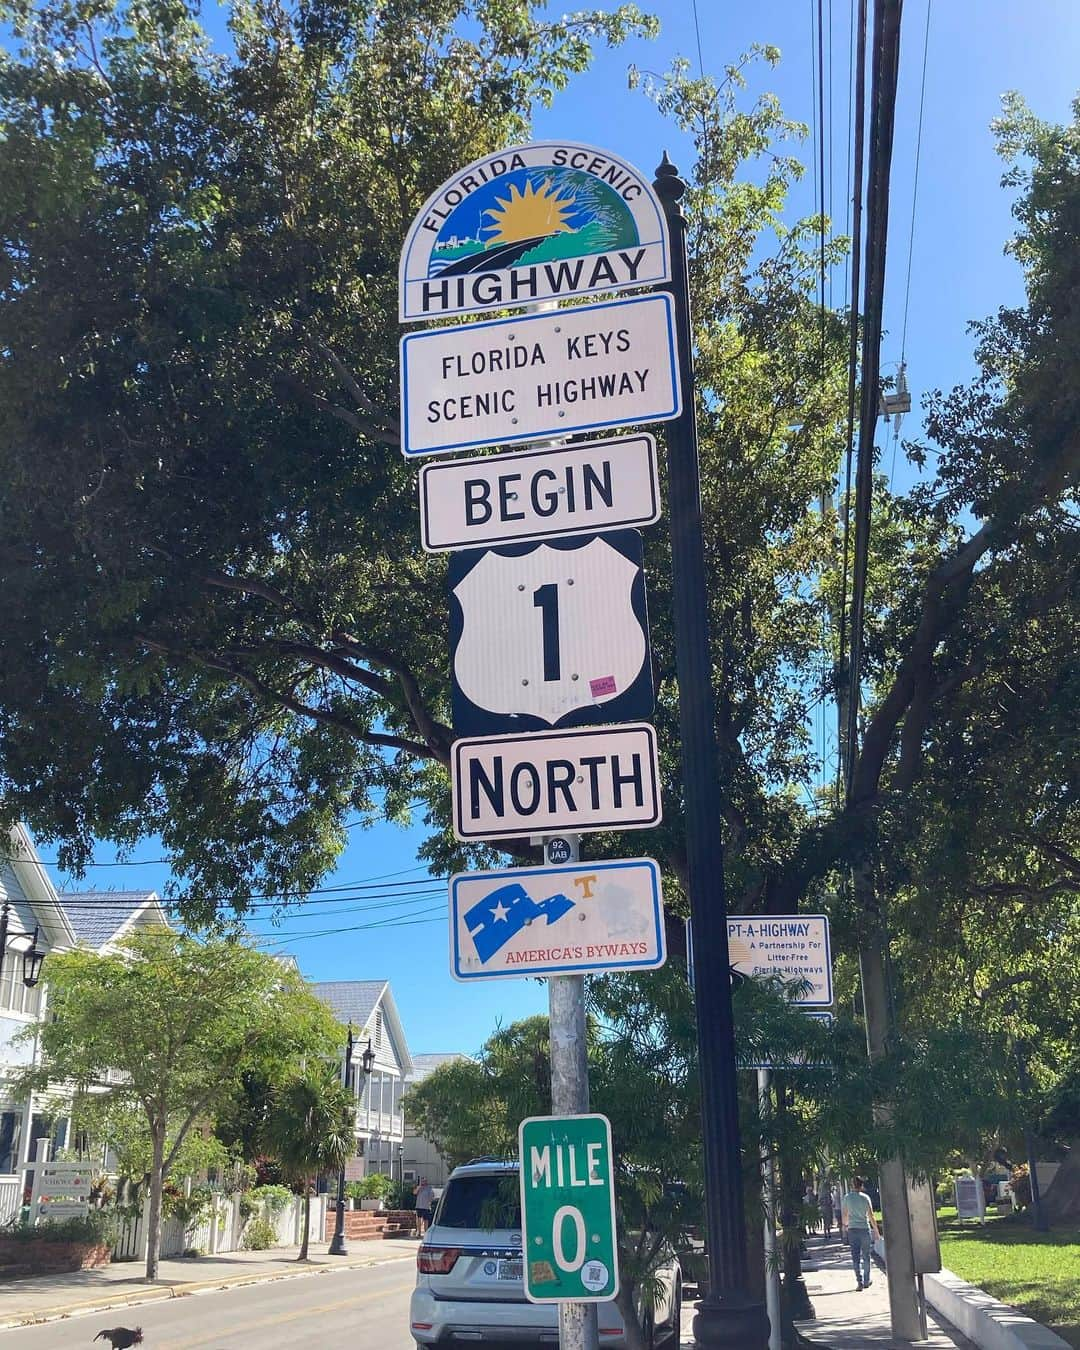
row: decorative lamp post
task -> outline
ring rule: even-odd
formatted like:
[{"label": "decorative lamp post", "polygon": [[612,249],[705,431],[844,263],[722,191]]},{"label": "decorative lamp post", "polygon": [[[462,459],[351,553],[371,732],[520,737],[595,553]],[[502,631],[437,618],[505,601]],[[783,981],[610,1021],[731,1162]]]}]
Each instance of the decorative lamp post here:
[{"label": "decorative lamp post", "polygon": [[397,1145],[398,1169],[398,1176],[399,1186],[403,1186],[403,1164],[404,1144],[402,1142]]},{"label": "decorative lamp post", "polygon": [[[22,952],[22,977],[24,985],[28,988],[33,988],[38,984],[45,953],[38,948],[39,928],[35,925],[30,947]],[[8,947],[10,906],[6,899],[0,911],[0,970]],[[24,933],[16,936],[26,936]]]},{"label": "decorative lamp post", "polygon": [[[339,1171],[334,1235],[328,1249],[328,1255],[339,1256],[347,1255],[344,1228],[346,1175],[344,1167]],[[351,1020],[348,1026],[344,1066],[343,1080],[347,1087],[351,1087],[353,1053],[355,1044]],[[375,1055],[369,1038],[365,1049],[360,1058],[360,1064],[365,1080],[371,1075],[374,1065]],[[355,1108],[353,1118],[355,1126]]]}]

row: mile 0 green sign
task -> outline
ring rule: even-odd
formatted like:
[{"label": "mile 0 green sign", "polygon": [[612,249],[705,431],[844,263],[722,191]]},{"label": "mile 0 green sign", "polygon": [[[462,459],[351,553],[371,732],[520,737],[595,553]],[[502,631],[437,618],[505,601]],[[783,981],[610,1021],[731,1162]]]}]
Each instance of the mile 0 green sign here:
[{"label": "mile 0 green sign", "polygon": [[519,1125],[520,1174],[525,1294],[531,1302],[600,1302],[613,1300],[618,1284],[613,1168],[610,1123],[602,1114],[528,1118]]}]

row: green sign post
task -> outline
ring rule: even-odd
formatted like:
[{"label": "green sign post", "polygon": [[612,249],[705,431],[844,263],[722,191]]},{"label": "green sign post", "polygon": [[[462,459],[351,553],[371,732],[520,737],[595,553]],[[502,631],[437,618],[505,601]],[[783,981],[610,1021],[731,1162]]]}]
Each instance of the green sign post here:
[{"label": "green sign post", "polygon": [[618,1284],[618,1270],[610,1122],[602,1114],[572,1116],[533,1117],[522,1121],[519,1127],[520,1175],[525,1294],[531,1302],[601,1302],[613,1300]]}]

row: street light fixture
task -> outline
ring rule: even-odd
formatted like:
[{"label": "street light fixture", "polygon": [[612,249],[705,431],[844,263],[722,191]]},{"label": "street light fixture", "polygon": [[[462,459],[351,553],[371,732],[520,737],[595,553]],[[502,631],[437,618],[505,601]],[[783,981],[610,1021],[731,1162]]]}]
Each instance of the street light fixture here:
[{"label": "street light fixture", "polygon": [[[327,1255],[340,1256],[347,1255],[344,1230],[346,1176],[344,1167],[339,1171],[337,1195],[337,1203],[334,1234]],[[343,1078],[345,1085],[351,1088],[353,1054],[355,1045],[353,1027],[350,1020],[347,1036]],[[374,1066],[375,1056],[369,1036],[365,1050],[360,1055],[360,1064],[365,1080],[371,1075]],[[355,1128],[355,1107],[353,1113],[353,1123]]]},{"label": "street light fixture", "polygon": [[[35,926],[30,947],[22,952],[22,977],[24,985],[28,988],[34,988],[39,981],[41,968],[46,954],[38,948],[39,927]],[[0,911],[0,972],[8,948],[10,904],[5,900]],[[25,937],[25,934],[13,935]]]}]

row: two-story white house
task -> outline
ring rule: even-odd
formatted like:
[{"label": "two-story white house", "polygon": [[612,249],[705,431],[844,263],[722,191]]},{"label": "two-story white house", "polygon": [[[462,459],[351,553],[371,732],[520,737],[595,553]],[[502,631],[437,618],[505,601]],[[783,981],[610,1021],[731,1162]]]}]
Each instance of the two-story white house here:
[{"label": "two-story white house", "polygon": [[[14,1077],[37,1060],[37,1040],[19,1041],[16,1036],[37,1021],[47,1006],[49,954],[83,945],[104,952],[136,926],[166,927],[168,920],[156,894],[152,891],[58,892],[24,827],[16,826],[6,833],[0,832],[0,910],[6,910],[8,939],[0,974],[0,1225],[16,1215],[23,1194],[23,1168],[36,1154],[37,1139],[50,1136],[55,1148],[67,1146],[71,1121],[51,1095],[47,1112],[32,1096],[18,1096]],[[24,956],[36,934],[36,949],[45,954],[37,984],[26,985]]]},{"label": "two-story white house", "polygon": [[[364,1158],[363,1173],[382,1172],[397,1178],[400,1174],[404,1129],[402,1102],[405,1080],[415,1069],[388,980],[319,982],[311,985],[313,992],[328,1005],[341,1024],[352,1024],[354,1037],[353,1081],[357,1097],[356,1130],[357,1158]],[[359,1066],[369,1041],[374,1057],[373,1072],[366,1078]]]}]

